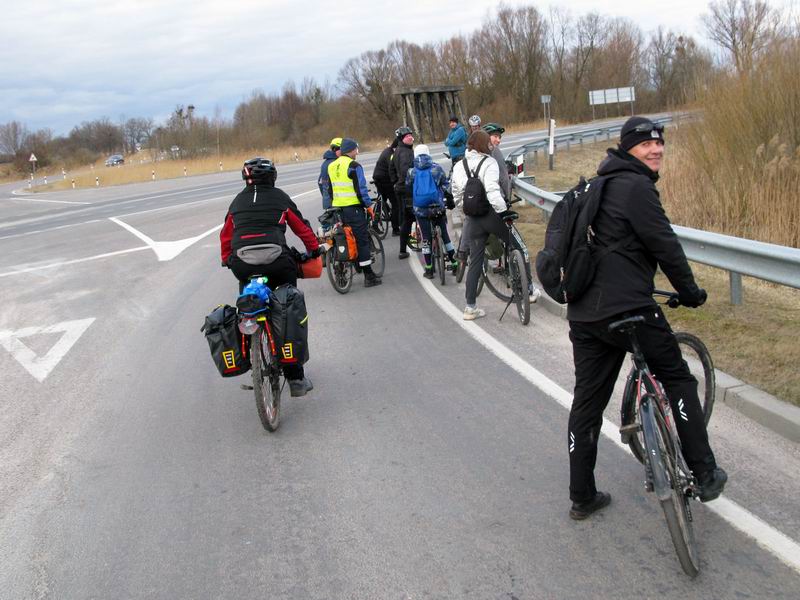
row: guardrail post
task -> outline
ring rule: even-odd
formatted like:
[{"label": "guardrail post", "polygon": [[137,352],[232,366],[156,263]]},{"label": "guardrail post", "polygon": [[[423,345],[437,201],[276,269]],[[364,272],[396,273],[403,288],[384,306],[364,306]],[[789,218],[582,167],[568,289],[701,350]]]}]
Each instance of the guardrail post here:
[{"label": "guardrail post", "polygon": [[742,305],[743,301],[742,276],[738,273],[732,271],[729,272],[730,286],[730,296],[732,305]]}]

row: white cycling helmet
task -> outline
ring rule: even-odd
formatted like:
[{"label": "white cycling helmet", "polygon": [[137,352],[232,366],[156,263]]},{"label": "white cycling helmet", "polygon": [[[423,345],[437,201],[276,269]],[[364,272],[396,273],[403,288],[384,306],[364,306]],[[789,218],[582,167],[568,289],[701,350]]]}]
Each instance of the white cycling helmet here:
[{"label": "white cycling helmet", "polygon": [[472,115],[468,120],[468,124],[473,127],[477,127],[481,125],[481,118],[476,114],[477,115]]}]

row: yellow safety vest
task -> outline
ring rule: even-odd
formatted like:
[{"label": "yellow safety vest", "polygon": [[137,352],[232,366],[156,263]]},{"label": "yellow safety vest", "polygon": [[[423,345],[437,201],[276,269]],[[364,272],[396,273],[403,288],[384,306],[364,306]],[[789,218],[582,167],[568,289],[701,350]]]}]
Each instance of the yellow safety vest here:
[{"label": "yellow safety vest", "polygon": [[342,207],[362,204],[355,189],[354,181],[348,175],[350,164],[355,161],[347,155],[343,155],[329,164],[328,169],[329,178],[331,182],[332,196],[332,206],[337,207]]}]

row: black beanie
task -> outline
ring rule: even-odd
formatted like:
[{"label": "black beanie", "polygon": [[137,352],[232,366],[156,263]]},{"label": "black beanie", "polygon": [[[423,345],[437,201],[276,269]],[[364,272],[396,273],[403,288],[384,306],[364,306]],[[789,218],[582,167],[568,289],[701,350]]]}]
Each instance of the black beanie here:
[{"label": "black beanie", "polygon": [[646,125],[656,126],[651,120],[644,117],[635,116],[628,119],[623,126],[620,133],[620,140],[619,145],[621,149],[627,152],[632,148],[640,143],[650,140],[657,139],[664,143],[663,129],[660,131],[654,128],[648,131],[636,131],[637,126]]}]

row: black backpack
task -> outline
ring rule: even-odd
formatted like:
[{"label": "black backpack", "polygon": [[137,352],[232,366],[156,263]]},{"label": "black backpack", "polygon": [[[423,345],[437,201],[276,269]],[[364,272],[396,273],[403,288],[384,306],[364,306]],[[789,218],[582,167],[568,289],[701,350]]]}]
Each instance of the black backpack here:
[{"label": "black backpack", "polygon": [[465,171],[467,175],[467,181],[464,189],[463,198],[463,211],[465,215],[479,217],[489,213],[492,209],[487,197],[484,185],[478,176],[481,166],[488,157],[484,156],[478,164],[474,172],[470,171],[466,157],[462,160]]},{"label": "black backpack", "polygon": [[228,377],[240,375],[249,371],[251,367],[249,347],[249,337],[239,332],[237,309],[228,305],[220,305],[206,317],[201,331],[204,332],[212,357],[219,372],[224,377]]},{"label": "black backpack", "polygon": [[597,264],[605,256],[617,250],[635,238],[634,234],[605,247],[598,247],[592,225],[602,199],[605,184],[613,176],[599,176],[587,181],[582,177],[577,185],[568,191],[555,207],[547,225],[544,248],[537,254],[535,263],[538,279],[549,296],[561,304],[573,302],[582,296],[594,279]]}]

